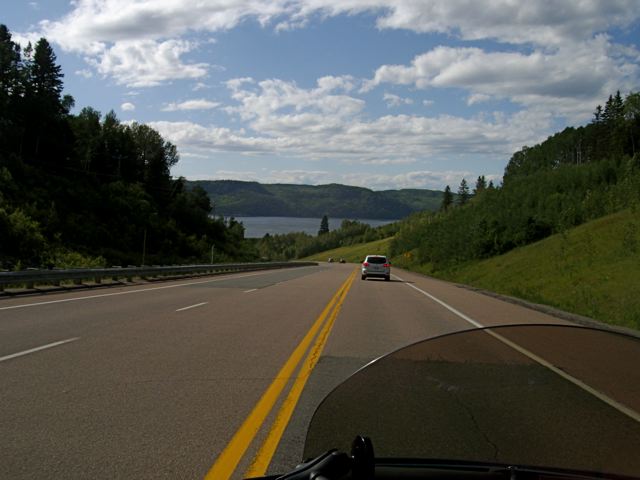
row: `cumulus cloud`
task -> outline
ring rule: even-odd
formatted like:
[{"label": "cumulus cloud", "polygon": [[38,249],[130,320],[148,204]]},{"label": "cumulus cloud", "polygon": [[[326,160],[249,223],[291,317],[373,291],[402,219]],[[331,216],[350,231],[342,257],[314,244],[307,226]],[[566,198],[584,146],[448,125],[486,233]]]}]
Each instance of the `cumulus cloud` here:
[{"label": "cumulus cloud", "polygon": [[136,107],[135,106],[134,104],[129,102],[126,102],[121,105],[121,110],[124,111],[134,111]]},{"label": "cumulus cloud", "polygon": [[384,101],[389,108],[394,107],[398,107],[404,105],[409,105],[413,104],[413,99],[409,98],[404,98],[397,95],[385,92],[383,96]]},{"label": "cumulus cloud", "polygon": [[217,108],[221,104],[218,102],[214,102],[204,99],[195,99],[177,103],[169,103],[161,110],[171,112],[175,111],[196,110],[204,110]]},{"label": "cumulus cloud", "polygon": [[353,164],[390,165],[407,163],[436,156],[451,155],[474,158],[482,155],[505,158],[522,145],[541,140],[548,134],[553,118],[548,112],[534,110],[508,115],[488,115],[466,118],[447,115],[432,116],[402,115],[388,115],[371,119],[363,113],[363,101],[343,91],[349,87],[342,81],[331,81],[330,89],[324,82],[319,82],[315,88],[304,89],[291,82],[275,79],[259,82],[244,78],[228,81],[227,85],[237,104],[227,109],[228,113],[246,122],[247,127],[234,130],[214,125],[204,125],[191,122],[155,122],[150,124],[183,151],[198,152],[237,152],[245,154],[275,154],[286,157],[311,160],[331,159]]},{"label": "cumulus cloud", "polygon": [[363,90],[367,91],[382,84],[409,85],[422,89],[456,87],[471,91],[467,101],[471,105],[493,97],[507,99],[524,106],[542,106],[550,109],[557,114],[567,115],[573,118],[580,118],[598,102],[616,89],[627,90],[637,85],[640,78],[640,70],[636,62],[640,52],[630,47],[621,52],[604,36],[599,36],[589,41],[548,52],[537,50],[530,53],[512,52],[488,52],[478,48],[440,46],[415,57],[410,65],[383,65],[377,69],[372,79],[365,83]]},{"label": "cumulus cloud", "polygon": [[[68,50],[84,54],[106,75],[113,75],[119,82],[147,86],[178,78],[198,78],[204,75],[206,65],[185,63],[181,58],[188,50],[180,40],[186,34],[204,32],[213,33],[231,29],[248,20],[278,29],[304,28],[312,18],[323,18],[346,14],[368,13],[376,17],[377,26],[382,29],[402,29],[425,33],[444,33],[467,40],[495,39],[504,43],[529,44],[545,48],[590,40],[597,34],[615,27],[622,28],[632,24],[640,18],[637,0],[556,0],[523,3],[510,0],[436,0],[425,2],[410,0],[397,0],[392,3],[385,0],[230,0],[223,2],[208,0],[187,3],[177,0],[76,0],[69,14],[58,20],[41,22],[40,33]],[[130,62],[136,49],[167,53],[174,62],[151,62],[159,73],[152,75],[150,68],[144,68],[145,60]],[[140,63],[144,66],[129,76],[123,67]],[[144,77],[139,83],[133,79],[139,72]]]},{"label": "cumulus cloud", "polygon": [[170,80],[179,79],[193,79],[203,77],[207,74],[207,65],[203,63],[191,64],[186,64],[181,61],[181,55],[191,50],[194,46],[189,42],[178,40],[170,40],[159,42],[151,40],[127,41],[120,42],[109,48],[104,49],[100,56],[90,61],[101,74],[115,78],[116,82],[129,87],[145,87],[156,86]]},{"label": "cumulus cloud", "polygon": [[378,27],[383,28],[406,29],[418,32],[433,32],[457,35],[466,40],[494,39],[509,43],[531,43],[539,45],[560,45],[567,41],[579,41],[591,38],[595,33],[605,31],[614,26],[624,26],[632,24],[640,15],[635,0],[592,0],[576,1],[554,0],[522,3],[509,0],[472,0],[417,2],[409,0],[400,0],[387,10],[385,15],[378,18]]},{"label": "cumulus cloud", "polygon": [[524,4],[510,0],[436,0],[418,3],[414,0],[397,0],[392,3],[385,0],[239,0],[218,1],[208,0],[188,4],[179,0],[77,0],[71,13],[58,21],[43,22],[42,29],[59,43],[69,49],[86,49],[95,44],[128,40],[169,38],[195,31],[214,32],[233,28],[243,21],[253,19],[265,26],[273,25],[279,28],[300,28],[306,25],[309,18],[319,13],[325,17],[347,14],[370,13],[377,16],[378,28],[404,29],[420,32],[448,33],[467,39],[479,39],[492,38],[511,43],[559,44],[568,40],[581,40],[612,27],[623,27],[631,24],[640,17],[635,0],[554,0]]},{"label": "cumulus cloud", "polygon": [[364,109],[365,101],[345,94],[354,88],[352,77],[322,77],[317,82],[317,87],[312,89],[304,89],[297,86],[295,82],[289,82],[278,79],[271,79],[257,82],[247,78],[233,79],[227,82],[233,100],[237,101],[239,105],[227,108],[227,113],[239,115],[241,119],[249,121],[254,129],[273,136],[284,135],[302,131],[306,134],[322,135],[332,133],[340,129],[346,118],[351,118],[359,114]]},{"label": "cumulus cloud", "polygon": [[86,79],[92,78],[93,77],[93,73],[91,70],[87,69],[80,69],[82,70],[77,70],[76,69],[75,74],[82,77]]},{"label": "cumulus cloud", "polygon": [[[535,143],[550,133],[557,114],[578,121],[590,116],[592,107],[615,90],[630,91],[640,83],[640,53],[636,47],[615,44],[604,32],[627,27],[640,18],[637,0],[552,0],[526,3],[509,0],[394,0],[205,0],[189,3],[178,0],[74,0],[71,13],[58,20],[42,22],[39,31],[14,35],[18,41],[45,36],[66,50],[83,55],[96,72],[130,88],[150,87],[181,79],[193,80],[195,92],[207,88],[205,77],[218,66],[188,60],[197,49],[216,41],[211,36],[251,20],[274,30],[303,28],[310,22],[340,15],[366,14],[381,29],[400,29],[423,33],[440,33],[465,41],[454,47],[438,46],[415,57],[409,64],[381,65],[367,82],[347,75],[320,77],[312,88],[303,88],[288,79],[235,78],[225,82],[232,102],[224,106],[202,99],[167,104],[164,110],[173,111],[221,108],[237,122],[238,128],[183,122],[156,122],[151,124],[183,151],[202,156],[210,151],[237,152],[248,155],[272,154],[309,159],[335,159],[343,162],[389,165],[435,157],[487,156],[504,158],[523,145]],[[510,101],[522,110],[511,114],[484,113],[470,118],[451,116],[387,115],[374,119],[362,98],[367,91],[391,85],[423,90],[457,89],[469,106],[495,99]],[[393,179],[399,185],[413,186],[430,182],[431,170],[414,171],[410,176]],[[382,98],[390,108],[420,101],[385,92]],[[458,184],[461,172],[452,172],[451,183]],[[194,43],[195,34],[209,39]],[[497,42],[469,43],[489,39]],[[434,103],[425,99],[424,107]],[[323,172],[312,170],[319,178]]]}]

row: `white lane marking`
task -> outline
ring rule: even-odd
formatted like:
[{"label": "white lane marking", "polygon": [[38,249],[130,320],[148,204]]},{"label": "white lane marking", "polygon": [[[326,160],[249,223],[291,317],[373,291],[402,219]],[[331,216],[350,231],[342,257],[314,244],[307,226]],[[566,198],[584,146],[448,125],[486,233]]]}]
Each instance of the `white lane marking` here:
[{"label": "white lane marking", "polygon": [[259,290],[255,288],[253,289],[252,289],[244,291],[244,293],[249,293]]},{"label": "white lane marking", "polygon": [[12,354],[6,356],[0,357],[0,362],[1,362],[22,356],[37,352],[43,350],[56,347],[61,345],[79,340],[79,337],[72,338],[56,342],[42,346],[34,348],[24,351]]},{"label": "white lane marking", "polygon": [[180,312],[191,309],[196,308],[207,304],[210,302],[203,302],[197,304],[181,308],[176,310],[176,312]]},{"label": "white lane marking", "polygon": [[[490,330],[485,330],[485,332],[500,341],[539,364],[547,368],[561,377],[579,387],[620,412],[634,420],[640,423],[640,413],[635,411],[611,398],[606,395],[565,372],[547,361],[524,348],[496,333]],[[480,328],[487,328],[485,326],[457,310],[446,303],[412,284],[406,282],[400,277],[393,275],[393,276],[407,285],[431,299],[456,315],[474,326]]]},{"label": "white lane marking", "polygon": [[[227,275],[213,279],[191,282],[180,284],[134,290],[122,292],[114,292],[110,293],[65,299],[54,300],[45,302],[41,302],[3,307],[0,307],[0,311],[53,304],[107,297],[153,291],[187,286],[207,283],[211,283],[226,280],[230,278],[242,278],[261,275],[264,275],[281,271],[280,269],[275,271],[262,271],[255,273],[240,275]],[[297,267],[300,268],[312,268],[310,267]]]},{"label": "white lane marking", "polygon": [[401,278],[396,275],[393,275],[394,277],[403,282],[410,287],[416,290],[429,298],[442,306],[464,320],[473,325],[479,328],[484,328],[485,326],[467,316],[444,302],[425,291],[421,289],[410,283],[407,283]]}]

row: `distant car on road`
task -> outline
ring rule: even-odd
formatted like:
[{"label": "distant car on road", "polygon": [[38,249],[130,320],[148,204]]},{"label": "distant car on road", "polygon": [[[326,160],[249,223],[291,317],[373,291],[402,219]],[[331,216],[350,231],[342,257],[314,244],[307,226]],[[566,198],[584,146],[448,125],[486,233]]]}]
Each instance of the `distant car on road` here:
[{"label": "distant car on road", "polygon": [[361,279],[365,280],[369,277],[380,277],[385,279],[386,282],[390,280],[391,263],[388,260],[386,256],[380,255],[367,255],[362,264]]}]

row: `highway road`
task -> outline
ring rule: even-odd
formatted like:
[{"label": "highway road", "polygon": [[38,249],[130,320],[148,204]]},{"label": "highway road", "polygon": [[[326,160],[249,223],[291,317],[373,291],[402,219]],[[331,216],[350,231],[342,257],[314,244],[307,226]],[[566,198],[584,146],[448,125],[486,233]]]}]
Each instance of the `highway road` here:
[{"label": "highway road", "polygon": [[[0,300],[0,478],[241,478],[246,474],[287,470],[300,461],[307,426],[316,407],[328,392],[358,369],[383,354],[425,338],[481,326],[520,323],[569,323],[564,320],[454,285],[396,269],[391,282],[376,280],[361,281],[354,264],[328,264],[313,267],[246,273],[141,285]],[[632,403],[640,396],[636,390],[629,394],[632,415],[640,406]],[[632,382],[640,386],[640,373],[630,372]]]}]

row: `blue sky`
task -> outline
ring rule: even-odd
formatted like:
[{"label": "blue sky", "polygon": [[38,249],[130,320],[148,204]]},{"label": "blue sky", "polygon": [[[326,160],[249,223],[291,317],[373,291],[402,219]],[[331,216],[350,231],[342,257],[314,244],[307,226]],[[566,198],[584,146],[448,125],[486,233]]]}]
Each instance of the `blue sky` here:
[{"label": "blue sky", "polygon": [[636,91],[640,88],[640,2],[636,0],[552,0],[529,2],[510,0],[217,0],[194,2],[178,0],[130,0],[18,1],[5,8],[1,20],[21,44],[45,36],[53,45],[65,75],[65,91],[75,97],[77,110],[89,105],[105,114],[112,108],[123,122],[148,122],[179,149],[181,160],[171,173],[191,179],[231,179],[310,184],[343,183],[377,189],[455,187],[465,178],[472,183],[480,174],[499,181],[511,154],[524,145],[533,145],[566,126],[588,123],[597,104],[603,104],[610,93]]}]

